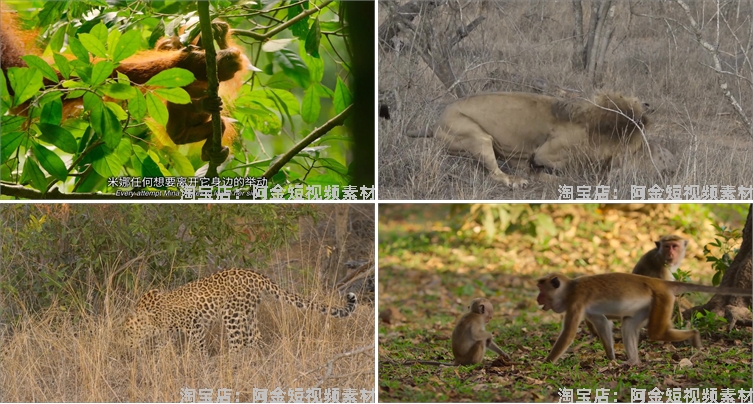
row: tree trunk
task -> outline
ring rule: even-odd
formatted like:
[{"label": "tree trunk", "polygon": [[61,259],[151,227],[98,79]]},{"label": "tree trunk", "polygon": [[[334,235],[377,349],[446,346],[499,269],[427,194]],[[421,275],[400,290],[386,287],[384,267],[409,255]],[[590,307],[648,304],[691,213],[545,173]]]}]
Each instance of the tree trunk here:
[{"label": "tree trunk", "polygon": [[[753,244],[753,226],[751,222],[753,219],[753,205],[750,205],[748,214],[742,237],[742,243],[738,253],[729,267],[723,276],[719,286],[744,288],[749,289],[753,288],[753,260],[752,256]],[[750,313],[747,309],[751,304],[751,297],[734,296],[714,295],[706,304],[692,308],[682,314],[687,319],[696,312],[706,310],[720,314],[724,314],[730,324],[737,323],[750,324]],[[747,319],[741,313],[747,313]],[[735,308],[741,308],[746,310],[740,310]]]},{"label": "tree trunk", "polygon": [[573,0],[573,9],[575,22],[574,23],[574,34],[573,38],[574,42],[574,52],[572,60],[574,70],[584,70],[586,66],[586,50],[584,41],[583,22],[583,13],[581,0]]}]

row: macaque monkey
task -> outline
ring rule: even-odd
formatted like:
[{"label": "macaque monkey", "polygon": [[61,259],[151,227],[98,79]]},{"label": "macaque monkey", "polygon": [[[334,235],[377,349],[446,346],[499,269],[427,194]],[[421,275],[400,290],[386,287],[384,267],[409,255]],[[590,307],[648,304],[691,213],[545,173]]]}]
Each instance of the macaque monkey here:
[{"label": "macaque monkey", "polygon": [[639,275],[620,273],[610,273],[570,279],[562,274],[550,274],[540,279],[537,284],[540,291],[537,300],[544,310],[552,310],[557,313],[566,312],[562,330],[546,361],[555,362],[561,357],[574,340],[579,325],[585,318],[594,326],[609,359],[615,360],[611,318],[622,318],[622,335],[628,359],[627,364],[634,365],[640,363],[638,352],[638,335],[641,328],[648,322],[648,338],[652,340],[665,341],[681,341],[690,340],[694,348],[702,348],[700,333],[696,330],[679,330],[672,327],[671,317],[676,294],[688,292],[700,292],[730,295],[752,296],[751,289],[714,287],[680,282],[667,281]]},{"label": "macaque monkey", "polygon": [[672,281],[674,280],[673,274],[679,267],[685,255],[687,243],[687,240],[681,238],[675,235],[665,235],[655,242],[656,248],[643,255],[635,266],[632,271],[633,274],[642,275]]},{"label": "macaque monkey", "polygon": [[509,362],[509,357],[494,343],[492,334],[485,330],[485,326],[490,320],[493,314],[493,307],[490,301],[484,298],[477,298],[472,301],[468,312],[461,317],[454,328],[452,336],[452,346],[455,363],[447,363],[431,361],[407,361],[402,364],[413,364],[418,363],[422,364],[450,366],[478,364],[482,362],[487,349],[492,350]]},{"label": "macaque monkey", "polygon": [[507,357],[507,355],[494,343],[492,334],[485,330],[485,325],[491,320],[493,313],[493,307],[489,300],[483,298],[473,299],[469,308],[471,310],[462,316],[455,327],[452,336],[452,347],[456,365],[462,365],[474,364],[482,362],[485,353],[487,349],[494,351],[500,356]]},{"label": "macaque monkey", "polygon": [[[671,281],[675,280],[673,274],[679,267],[686,253],[687,240],[675,235],[665,235],[655,242],[656,248],[643,255],[633,269],[631,273]],[[687,299],[679,298],[677,300],[681,309],[687,309],[693,306]],[[587,321],[587,327],[592,335],[597,335],[597,332],[591,324]],[[620,318],[610,318],[613,320]]]}]

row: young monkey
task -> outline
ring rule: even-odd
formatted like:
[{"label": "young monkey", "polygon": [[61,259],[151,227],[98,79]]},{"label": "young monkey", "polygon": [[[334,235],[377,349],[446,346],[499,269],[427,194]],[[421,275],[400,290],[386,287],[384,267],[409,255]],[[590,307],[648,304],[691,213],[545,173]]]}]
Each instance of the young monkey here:
[{"label": "young monkey", "polygon": [[447,363],[432,361],[407,361],[402,364],[423,364],[449,366],[478,364],[482,362],[487,349],[491,350],[503,357],[506,362],[511,359],[493,342],[493,335],[484,328],[493,316],[493,307],[490,301],[484,298],[477,298],[472,301],[468,312],[461,317],[454,328],[452,336],[452,348],[455,361],[452,363]]},{"label": "young monkey", "polygon": [[557,313],[566,312],[561,332],[545,361],[555,362],[561,357],[574,340],[579,325],[585,318],[593,325],[604,347],[607,357],[611,360],[615,360],[612,332],[612,323],[608,318],[622,318],[622,334],[629,365],[639,364],[638,341],[639,330],[648,322],[648,339],[663,341],[679,341],[690,340],[695,348],[702,348],[700,333],[696,330],[679,330],[672,327],[671,318],[675,295],[687,292],[700,292],[730,295],[752,296],[751,290],[740,288],[722,288],[679,282],[671,282],[639,275],[620,273],[610,273],[570,279],[562,274],[550,274],[540,279],[537,284],[540,291],[537,300],[544,310],[552,310]]},{"label": "young monkey", "polygon": [[673,274],[680,265],[685,255],[687,245],[688,241],[676,235],[665,235],[655,242],[656,248],[643,255],[635,266],[632,271],[633,274],[648,276],[665,280],[670,281],[674,280]]}]

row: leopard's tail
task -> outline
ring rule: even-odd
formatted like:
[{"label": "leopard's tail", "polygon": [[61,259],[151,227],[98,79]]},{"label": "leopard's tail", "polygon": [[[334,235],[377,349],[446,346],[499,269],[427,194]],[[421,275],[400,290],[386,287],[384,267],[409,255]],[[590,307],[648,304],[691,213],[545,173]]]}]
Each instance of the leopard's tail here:
[{"label": "leopard's tail", "polygon": [[270,286],[267,291],[278,299],[304,310],[311,309],[316,311],[324,315],[330,315],[337,318],[347,317],[357,308],[357,296],[353,293],[346,294],[347,304],[342,307],[332,307],[308,300],[297,294],[286,291],[270,281]]}]

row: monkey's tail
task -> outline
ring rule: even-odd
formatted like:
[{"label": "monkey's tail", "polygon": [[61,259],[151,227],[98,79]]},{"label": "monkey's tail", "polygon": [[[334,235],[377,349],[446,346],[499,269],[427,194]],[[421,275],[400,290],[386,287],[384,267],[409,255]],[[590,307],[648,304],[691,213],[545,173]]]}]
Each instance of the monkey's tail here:
[{"label": "monkey's tail", "polygon": [[297,294],[286,291],[267,278],[268,284],[267,292],[273,295],[278,299],[286,302],[301,309],[312,309],[324,315],[330,315],[337,318],[347,317],[357,308],[357,297],[353,292],[346,295],[347,302],[345,306],[341,307],[332,307],[309,300]]},{"label": "monkey's tail", "polygon": [[724,287],[717,287],[678,282],[670,282],[675,295],[688,292],[699,292],[726,295],[748,296],[749,297],[753,295],[752,289]]},{"label": "monkey's tail", "polygon": [[452,363],[441,362],[433,361],[411,360],[409,361],[404,361],[403,360],[402,365],[410,365],[421,364],[437,366],[456,366],[456,364]]}]

